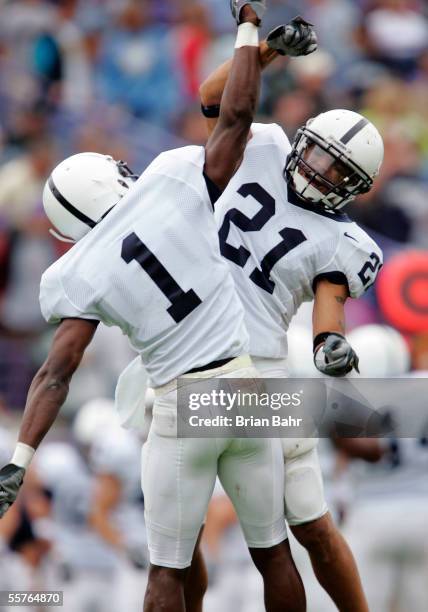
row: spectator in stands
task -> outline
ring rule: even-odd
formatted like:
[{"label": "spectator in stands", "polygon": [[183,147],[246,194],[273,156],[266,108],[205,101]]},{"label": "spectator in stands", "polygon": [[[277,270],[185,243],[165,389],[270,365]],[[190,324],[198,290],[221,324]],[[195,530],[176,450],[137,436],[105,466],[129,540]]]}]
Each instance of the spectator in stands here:
[{"label": "spectator in stands", "polygon": [[180,71],[183,75],[183,93],[184,97],[193,101],[199,100],[199,86],[203,79],[202,71],[203,61],[211,39],[211,35],[208,10],[202,3],[192,0],[182,6],[179,25],[175,30],[177,55],[180,66]]},{"label": "spectator in stands", "polygon": [[370,56],[383,63],[402,78],[408,79],[416,70],[418,59],[428,46],[428,22],[422,12],[422,3],[412,0],[374,0],[372,9],[368,11],[363,22],[364,38]]},{"label": "spectator in stands", "polygon": [[149,2],[130,0],[121,13],[116,24],[105,37],[99,64],[101,92],[110,103],[124,105],[134,114],[150,121],[165,122],[183,101],[180,97],[180,80],[177,69],[175,54],[169,30],[163,26],[152,22],[150,17]]}]

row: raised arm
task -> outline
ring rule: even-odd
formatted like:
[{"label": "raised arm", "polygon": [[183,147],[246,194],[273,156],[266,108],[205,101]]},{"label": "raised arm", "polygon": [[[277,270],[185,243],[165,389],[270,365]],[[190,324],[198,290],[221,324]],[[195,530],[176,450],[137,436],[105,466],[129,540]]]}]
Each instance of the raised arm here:
[{"label": "raised arm", "polygon": [[220,190],[225,188],[241,162],[258,102],[260,87],[261,66],[259,51],[258,28],[260,21],[257,14],[250,4],[246,4],[238,10],[238,34],[235,48],[235,52],[223,96],[219,120],[206,145],[205,168],[205,173]]},{"label": "raised arm", "polygon": [[56,333],[47,359],[34,378],[29,391],[23,419],[20,430],[18,444],[10,464],[0,470],[0,519],[15,500],[24,477],[25,471],[29,464],[36,449],[53,424],[68,394],[69,384],[73,375],[80,363],[85,350],[93,338],[97,326],[96,322],[78,319],[71,319],[62,321]]},{"label": "raised arm", "polygon": [[342,284],[335,284],[327,280],[321,280],[316,287],[313,315],[314,355],[314,361],[317,368],[326,375],[339,377],[347,375],[354,367],[358,373],[358,357],[345,338],[345,302],[349,296],[348,287]]},{"label": "raised arm", "polygon": [[[220,110],[220,105],[225,88],[232,66],[233,59],[230,59],[224,63],[212,73],[209,76],[202,84],[199,90],[202,108],[205,117],[209,134],[212,133],[218,121]],[[262,70],[271,64],[274,60],[280,56],[277,51],[269,47],[267,41],[262,41],[259,46],[259,53],[260,65]]]},{"label": "raised arm", "polygon": [[[276,59],[282,56],[296,56],[307,55],[314,52],[317,48],[317,39],[313,27],[298,16],[287,25],[278,27],[269,34],[266,40],[262,41],[259,46],[261,70],[268,66]],[[206,118],[208,133],[211,134],[217,124],[220,110],[220,106],[227,81],[232,65],[232,60],[228,60],[212,73],[202,84],[199,89],[202,111]]]}]

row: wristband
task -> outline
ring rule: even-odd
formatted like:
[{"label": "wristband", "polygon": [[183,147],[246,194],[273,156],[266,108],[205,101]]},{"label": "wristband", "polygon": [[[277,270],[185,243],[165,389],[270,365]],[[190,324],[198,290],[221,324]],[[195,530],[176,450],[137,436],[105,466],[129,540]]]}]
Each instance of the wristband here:
[{"label": "wristband", "polygon": [[35,452],[35,449],[23,443],[18,442],[15,451],[11,460],[12,464],[24,469],[28,469]]},{"label": "wristband", "polygon": [[201,105],[201,110],[203,115],[207,118],[214,119],[214,118],[218,118],[220,115],[220,111],[221,107],[220,104],[216,104],[218,105],[211,105],[207,106]]},{"label": "wristband", "polygon": [[236,41],[235,46],[235,50],[245,46],[259,47],[259,30],[257,26],[250,22],[246,22],[238,25],[238,32]]},{"label": "wristband", "polygon": [[315,337],[313,344],[313,351],[315,354],[315,351],[320,344],[324,343],[327,338],[331,335],[334,335],[340,337],[341,339],[346,340],[346,338],[341,334],[337,332],[322,332]]}]

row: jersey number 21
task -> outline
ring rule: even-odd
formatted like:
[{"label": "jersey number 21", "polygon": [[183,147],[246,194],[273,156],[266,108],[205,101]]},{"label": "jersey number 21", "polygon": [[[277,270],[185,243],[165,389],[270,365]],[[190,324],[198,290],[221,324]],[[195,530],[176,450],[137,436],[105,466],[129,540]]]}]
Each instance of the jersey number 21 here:
[{"label": "jersey number 21", "polygon": [[[246,183],[237,192],[244,198],[251,196],[263,207],[251,219],[235,208],[229,210],[219,231],[221,255],[243,268],[246,264],[251,254],[244,246],[236,248],[227,243],[231,222],[243,232],[260,231],[275,214],[275,200],[259,183]],[[273,295],[275,284],[270,278],[271,271],[276,263],[291,251],[307,240],[306,236],[298,229],[290,228],[285,228],[278,232],[282,240],[270,251],[264,257],[261,262],[261,269],[255,268],[250,275],[250,279],[262,289]]]}]

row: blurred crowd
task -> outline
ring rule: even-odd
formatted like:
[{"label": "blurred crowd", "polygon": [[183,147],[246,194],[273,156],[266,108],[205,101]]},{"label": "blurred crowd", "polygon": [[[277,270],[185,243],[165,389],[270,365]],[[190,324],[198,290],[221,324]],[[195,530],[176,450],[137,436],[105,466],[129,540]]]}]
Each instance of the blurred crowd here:
[{"label": "blurred crowd", "polygon": [[[205,124],[199,108],[198,87],[211,71],[233,54],[234,28],[226,0],[0,0],[0,423],[7,423],[15,411],[22,409],[30,380],[44,358],[52,332],[42,320],[37,299],[40,275],[66,248],[51,236],[41,203],[44,182],[55,164],[74,152],[95,151],[125,159],[139,174],[160,151],[188,144],[203,144],[206,138]],[[404,308],[400,301],[400,283],[391,295],[393,283],[386,279],[380,289],[347,308],[350,328],[369,323],[390,323],[405,336],[413,369],[428,371],[428,4],[425,0],[269,0],[270,8],[263,26],[264,33],[300,14],[315,25],[321,46],[313,56],[293,60],[279,59],[264,73],[259,120],[280,123],[290,138],[307,119],[325,110],[341,107],[363,112],[377,125],[385,140],[385,163],[374,190],[349,207],[350,215],[363,225],[385,250],[385,272],[391,261],[395,266],[386,278],[398,278],[406,288],[415,276],[417,281]],[[126,341],[115,330],[99,330],[72,387],[63,415],[70,418],[85,402],[97,397],[112,397],[118,374],[132,357]],[[25,556],[27,566],[41,568],[55,537],[43,530],[55,528],[50,484],[29,486],[27,515],[11,519],[0,535]],[[97,556],[89,574],[94,584],[115,572],[127,581],[131,573],[120,570],[138,565],[127,544],[108,543],[114,554]],[[230,597],[237,580],[247,574],[256,592],[261,586],[231,535],[225,553],[230,573],[218,577],[223,597]],[[220,538],[234,526],[233,514],[220,492],[212,507],[214,526],[206,542],[215,567]],[[88,492],[107,478],[112,486],[121,476],[73,458],[74,476],[86,482]],[[77,550],[95,536],[83,529],[82,514],[68,518],[67,509],[59,510],[59,519],[79,527],[66,536]],[[75,584],[66,572],[80,576],[81,568],[66,558],[60,585]],[[108,541],[108,528],[97,522],[97,537]],[[256,597],[249,588],[244,609],[249,612]],[[101,557],[109,560],[109,568],[97,565]],[[227,610],[214,599],[213,610]],[[133,610],[131,603],[116,609]],[[99,610],[109,610],[103,602]]]}]

